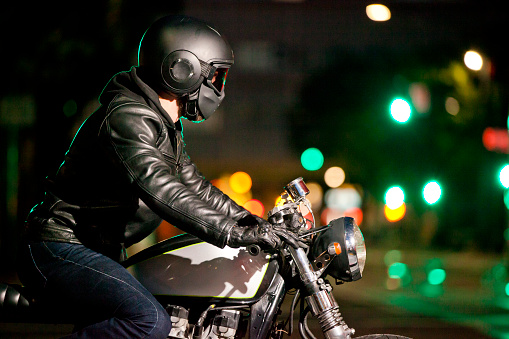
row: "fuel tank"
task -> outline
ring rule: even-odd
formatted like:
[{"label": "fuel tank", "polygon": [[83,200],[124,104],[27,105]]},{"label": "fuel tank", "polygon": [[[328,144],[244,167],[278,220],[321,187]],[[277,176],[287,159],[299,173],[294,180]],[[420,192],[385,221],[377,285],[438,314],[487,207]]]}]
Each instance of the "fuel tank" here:
[{"label": "fuel tank", "polygon": [[222,249],[201,240],[189,234],[183,234],[158,243],[134,255],[123,263],[142,284],[153,294],[160,297],[186,297],[228,300],[237,303],[251,303],[257,301],[268,289],[277,271],[277,265],[275,261],[271,264],[270,256],[262,252],[254,256],[245,248],[234,248],[226,247]]}]

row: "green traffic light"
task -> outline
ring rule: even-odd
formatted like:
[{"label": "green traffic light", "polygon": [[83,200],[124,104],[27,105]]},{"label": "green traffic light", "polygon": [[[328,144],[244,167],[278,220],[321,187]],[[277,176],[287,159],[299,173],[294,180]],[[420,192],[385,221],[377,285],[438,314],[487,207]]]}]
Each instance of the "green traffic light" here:
[{"label": "green traffic light", "polygon": [[392,101],[392,102],[390,106],[390,113],[394,120],[395,120],[400,123],[405,123],[410,119],[411,111],[411,107],[409,103],[405,100],[401,98],[397,98]]},{"label": "green traffic light", "polygon": [[302,165],[306,170],[313,171],[320,169],[323,165],[324,161],[324,157],[320,150],[316,148],[309,148],[303,152],[301,156],[301,163]]}]

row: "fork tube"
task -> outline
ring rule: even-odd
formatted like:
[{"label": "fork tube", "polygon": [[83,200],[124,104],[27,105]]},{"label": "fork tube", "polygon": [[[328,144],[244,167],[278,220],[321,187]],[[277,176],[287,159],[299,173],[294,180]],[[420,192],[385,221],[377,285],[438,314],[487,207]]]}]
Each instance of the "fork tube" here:
[{"label": "fork tube", "polygon": [[289,250],[292,257],[296,265],[300,275],[302,281],[306,287],[308,294],[312,294],[318,292],[319,290],[318,284],[316,282],[318,278],[314,272],[310,262],[309,261],[305,252],[301,247],[296,249],[290,247]]}]

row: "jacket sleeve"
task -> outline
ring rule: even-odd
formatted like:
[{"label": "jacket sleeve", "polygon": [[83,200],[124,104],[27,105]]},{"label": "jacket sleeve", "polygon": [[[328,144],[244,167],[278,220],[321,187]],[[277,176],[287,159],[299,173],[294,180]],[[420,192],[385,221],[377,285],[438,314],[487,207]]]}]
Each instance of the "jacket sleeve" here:
[{"label": "jacket sleeve", "polygon": [[100,129],[99,134],[100,139],[119,161],[120,171],[127,175],[132,184],[145,204],[162,218],[185,231],[219,247],[225,247],[228,234],[235,221],[209,205],[177,179],[174,169],[165,160],[171,154],[164,154],[158,147],[160,143],[168,140],[168,131],[160,117],[148,107],[135,103],[129,103],[114,109],[107,115]]},{"label": "jacket sleeve", "polygon": [[182,157],[182,169],[179,177],[181,182],[202,199],[215,209],[229,217],[237,221],[242,218],[252,214],[232,200],[228,195],[224,194],[221,190],[214,186],[207,180],[204,177],[199,171],[196,166],[186,154],[184,153]]}]

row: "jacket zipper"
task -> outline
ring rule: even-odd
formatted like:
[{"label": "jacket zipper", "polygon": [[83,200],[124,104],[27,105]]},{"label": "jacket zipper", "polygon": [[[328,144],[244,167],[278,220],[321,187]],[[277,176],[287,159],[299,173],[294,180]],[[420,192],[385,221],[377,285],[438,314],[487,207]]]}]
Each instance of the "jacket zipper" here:
[{"label": "jacket zipper", "polygon": [[182,150],[181,149],[181,143],[182,145],[181,137],[180,133],[176,133],[176,156],[176,173],[177,175],[182,167],[181,162],[180,164]]}]

